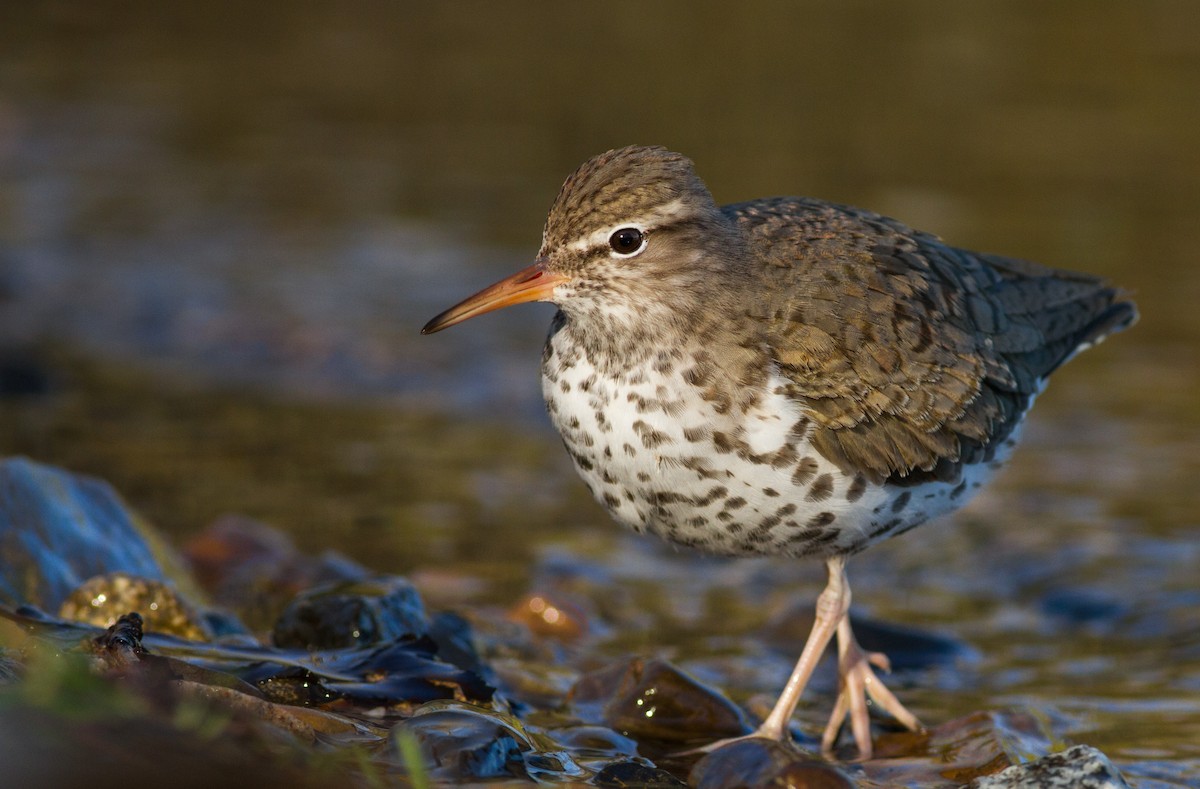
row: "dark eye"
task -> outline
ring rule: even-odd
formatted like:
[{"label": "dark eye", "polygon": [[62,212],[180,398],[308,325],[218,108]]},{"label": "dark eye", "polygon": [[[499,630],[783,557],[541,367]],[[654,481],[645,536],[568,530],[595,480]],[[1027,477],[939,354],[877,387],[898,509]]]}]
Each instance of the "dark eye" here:
[{"label": "dark eye", "polygon": [[627,227],[616,230],[610,237],[609,244],[613,251],[620,255],[632,255],[641,251],[645,244],[645,236],[641,230],[633,227]]}]

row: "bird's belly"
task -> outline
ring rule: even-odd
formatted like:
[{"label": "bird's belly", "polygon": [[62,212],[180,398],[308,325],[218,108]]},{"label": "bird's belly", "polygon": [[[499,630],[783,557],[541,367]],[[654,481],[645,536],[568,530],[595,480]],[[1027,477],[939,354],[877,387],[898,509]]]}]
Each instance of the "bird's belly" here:
[{"label": "bird's belly", "polygon": [[705,399],[701,389],[689,385],[673,370],[658,371],[651,364],[606,375],[581,357],[562,365],[563,354],[548,353],[543,368],[543,391],[550,414],[578,470],[595,498],[619,521],[639,532],[649,532],[675,543],[725,555],[830,555],[851,553],[965,504],[998,463],[966,467],[961,480],[898,487],[872,484],[860,475],[846,474],[815,451],[808,440],[813,426],[770,382],[747,411]]}]

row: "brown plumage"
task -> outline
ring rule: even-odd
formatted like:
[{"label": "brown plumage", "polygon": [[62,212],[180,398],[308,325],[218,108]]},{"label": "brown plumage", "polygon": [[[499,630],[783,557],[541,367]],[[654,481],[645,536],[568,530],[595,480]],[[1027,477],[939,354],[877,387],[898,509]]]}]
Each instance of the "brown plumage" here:
[{"label": "brown plumage", "polygon": [[876,213],[806,198],[774,198],[718,207],[686,157],[660,148],[629,147],[601,154],[569,176],[550,210],[536,263],[435,317],[422,331],[430,333],[492,309],[536,299],[559,305],[543,354],[542,386],[551,418],[593,496],[620,522],[682,545],[730,555],[818,556],[825,559],[829,576],[808,642],[778,702],[754,736],[782,738],[804,686],[829,640],[837,633],[842,687],[822,743],[829,752],[845,718],[864,759],[871,753],[867,697],[913,730],[920,724],[873,674],[887,659],[861,651],[850,628],[846,557],[964,504],[1011,452],[1021,421],[1051,373],[1078,351],[1133,323],[1137,311],[1123,293],[1099,278],[956,248]]},{"label": "brown plumage", "polygon": [[1009,436],[1048,376],[1074,353],[1131,324],[1137,312],[1123,294],[1098,277],[1044,267],[1026,261],[964,251],[879,214],[805,198],[774,198],[724,207],[747,236],[767,282],[748,316],[790,380],[790,391],[819,424],[812,440],[818,451],[848,473],[863,473],[873,482],[907,483],[956,477],[964,464],[989,459],[988,449]]}]

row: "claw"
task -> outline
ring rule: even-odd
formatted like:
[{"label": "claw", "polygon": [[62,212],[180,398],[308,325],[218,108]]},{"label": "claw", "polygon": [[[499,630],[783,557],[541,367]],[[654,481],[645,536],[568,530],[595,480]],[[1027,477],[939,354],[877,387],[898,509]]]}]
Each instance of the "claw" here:
[{"label": "claw", "polygon": [[849,717],[852,733],[859,750],[859,759],[863,761],[870,759],[873,753],[866,700],[869,698],[908,729],[916,731],[922,728],[917,718],[908,711],[872,670],[871,665],[890,673],[890,662],[885,654],[863,652],[855,638],[847,615],[838,624],[840,691],[831,717],[822,738],[822,751],[829,756],[843,722]]}]

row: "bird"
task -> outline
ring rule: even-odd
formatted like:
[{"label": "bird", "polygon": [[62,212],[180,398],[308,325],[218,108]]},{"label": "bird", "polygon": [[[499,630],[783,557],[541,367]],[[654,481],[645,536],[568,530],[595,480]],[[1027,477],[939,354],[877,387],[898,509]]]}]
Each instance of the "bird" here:
[{"label": "bird", "polygon": [[911,731],[922,725],[882,682],[874,669],[889,670],[887,657],[860,648],[848,617],[851,596],[845,561],[868,547],[963,506],[1010,457],[1025,417],[1050,374],[1080,351],[1137,321],[1137,309],[1126,292],[1096,276],[954,247],[935,236],[868,210],[806,197],[775,197],[719,206],[688,157],[659,146],[630,146],[595,155],[566,179],[550,209],[534,263],[440,313],[420,330],[426,335],[505,306],[544,300],[557,305],[541,360],[542,390],[549,416],[593,497],[621,524],[679,545],[725,556],[811,557],[825,561],[827,578],[806,644],[772,711],[749,737],[790,739],[790,721],[813,670],[835,636],[840,688],[821,741],[829,757],[847,720],[861,760],[873,756],[868,699]]}]

